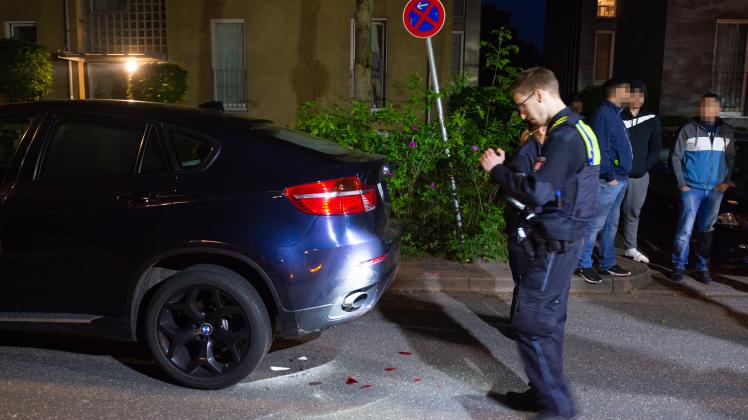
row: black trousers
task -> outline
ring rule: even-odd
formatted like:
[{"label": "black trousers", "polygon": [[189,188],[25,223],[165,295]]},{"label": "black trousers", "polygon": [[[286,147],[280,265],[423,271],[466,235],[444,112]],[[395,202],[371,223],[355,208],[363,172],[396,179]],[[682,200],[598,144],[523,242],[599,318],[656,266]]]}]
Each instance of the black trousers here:
[{"label": "black trousers", "polygon": [[[516,287],[512,307],[511,321],[515,331],[519,353],[524,363],[530,386],[534,392],[545,414],[567,418],[575,416],[575,406],[563,369],[563,342],[571,275],[577,266],[582,246],[582,240],[567,243],[562,252],[550,252],[542,242],[536,246],[536,256],[534,260],[527,262],[519,277],[515,277]],[[517,265],[522,262],[517,258]]]}]

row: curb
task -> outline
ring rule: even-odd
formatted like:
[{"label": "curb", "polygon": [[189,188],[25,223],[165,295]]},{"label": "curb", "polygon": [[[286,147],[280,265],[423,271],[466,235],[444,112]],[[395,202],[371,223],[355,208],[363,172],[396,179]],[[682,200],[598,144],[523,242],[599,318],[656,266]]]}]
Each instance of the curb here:
[{"label": "curb", "polygon": [[[435,258],[402,261],[397,275],[390,288],[394,290],[405,291],[433,291],[476,293],[512,293],[514,285],[508,263],[458,263]],[[589,284],[576,275],[572,276],[570,294],[616,294],[629,293],[636,289],[642,288],[648,285],[653,281],[649,267],[620,256],[617,261],[620,266],[632,272],[632,276],[620,277],[602,276],[603,282],[599,284]]]}]

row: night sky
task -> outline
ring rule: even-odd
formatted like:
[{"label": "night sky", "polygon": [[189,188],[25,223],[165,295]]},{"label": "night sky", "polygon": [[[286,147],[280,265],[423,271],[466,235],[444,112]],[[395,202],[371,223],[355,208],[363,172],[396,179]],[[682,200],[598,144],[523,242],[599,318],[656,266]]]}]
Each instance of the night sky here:
[{"label": "night sky", "polygon": [[512,13],[512,25],[517,29],[520,36],[526,40],[533,43],[541,51],[543,50],[544,40],[545,0],[482,0],[483,4],[492,4],[501,9],[508,11]]}]

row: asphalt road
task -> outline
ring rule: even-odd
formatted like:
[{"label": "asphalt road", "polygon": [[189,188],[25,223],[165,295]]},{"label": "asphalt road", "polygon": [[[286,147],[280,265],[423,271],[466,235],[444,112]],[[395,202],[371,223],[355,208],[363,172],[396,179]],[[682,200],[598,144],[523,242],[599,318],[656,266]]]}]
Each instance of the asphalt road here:
[{"label": "asphalt road", "polygon": [[[187,390],[163,382],[156,367],[139,346],[99,340],[7,333],[0,340],[0,418],[280,418],[472,419],[525,418],[531,414],[512,411],[501,403],[503,393],[524,388],[525,376],[512,341],[504,335],[509,305],[508,296],[452,295],[437,293],[388,294],[375,311],[358,321],[328,331],[307,342],[278,341],[258,371],[233,388],[213,392]],[[685,287],[660,282],[645,291],[630,295],[574,296],[571,300],[566,342],[566,366],[584,419],[633,419],[748,418],[748,294],[732,287],[708,294],[689,281]]]}]

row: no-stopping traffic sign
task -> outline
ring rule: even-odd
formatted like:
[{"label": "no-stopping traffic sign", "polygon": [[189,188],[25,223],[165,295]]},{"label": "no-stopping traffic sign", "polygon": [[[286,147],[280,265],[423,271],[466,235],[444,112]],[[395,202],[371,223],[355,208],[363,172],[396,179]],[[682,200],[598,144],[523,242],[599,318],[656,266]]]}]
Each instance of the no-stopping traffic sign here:
[{"label": "no-stopping traffic sign", "polygon": [[445,8],[440,0],[409,0],[405,7],[403,14],[403,22],[406,29],[409,33],[415,37],[422,38],[428,38],[438,33],[444,25],[446,18]]}]

